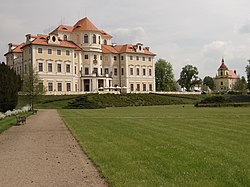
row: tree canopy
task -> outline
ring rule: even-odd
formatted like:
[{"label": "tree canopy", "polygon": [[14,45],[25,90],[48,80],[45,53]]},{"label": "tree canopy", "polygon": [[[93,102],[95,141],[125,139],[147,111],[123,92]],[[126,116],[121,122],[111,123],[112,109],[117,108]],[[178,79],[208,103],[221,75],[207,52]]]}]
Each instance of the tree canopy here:
[{"label": "tree canopy", "polygon": [[36,71],[32,69],[32,66],[29,66],[28,72],[23,76],[22,93],[28,97],[29,103],[31,107],[32,111],[33,110],[34,104],[35,101],[38,96],[45,94],[46,90]]},{"label": "tree canopy", "polygon": [[249,65],[246,66],[247,82],[247,87],[250,91],[250,59],[249,61]]},{"label": "tree canopy", "polygon": [[186,88],[187,91],[191,91],[189,90],[196,84],[201,82],[201,81],[198,77],[198,72],[199,74],[197,67],[195,67],[191,65],[186,65],[186,66],[182,68],[182,70],[180,74],[180,77],[178,81],[182,88]]},{"label": "tree canopy", "polygon": [[159,59],[156,63],[155,66],[155,70],[156,86],[156,90],[161,91],[170,91],[174,89],[174,84],[175,84],[173,71],[172,64],[163,59]]},{"label": "tree canopy", "polygon": [[21,80],[19,75],[16,75],[15,71],[8,66],[3,63],[0,63],[0,111],[2,112],[6,112],[7,110],[11,110],[15,109],[16,106],[18,101],[18,91],[20,91],[21,87]]},{"label": "tree canopy", "polygon": [[204,76],[203,83],[203,84],[207,86],[212,90],[214,89],[214,81],[212,77],[208,76],[206,76],[205,78]]}]

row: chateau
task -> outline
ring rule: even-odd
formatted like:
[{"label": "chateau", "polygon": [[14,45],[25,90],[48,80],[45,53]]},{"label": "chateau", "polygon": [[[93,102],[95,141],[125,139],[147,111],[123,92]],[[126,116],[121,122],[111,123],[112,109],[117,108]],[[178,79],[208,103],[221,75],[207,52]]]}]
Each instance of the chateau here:
[{"label": "chateau", "polygon": [[237,70],[229,70],[227,66],[225,65],[224,60],[223,58],[222,61],[222,62],[218,70],[216,77],[214,77],[215,91],[221,92],[226,91],[234,90],[234,86],[239,82],[240,78],[237,76],[236,71]]},{"label": "chateau", "polygon": [[8,52],[5,54],[7,65],[11,66],[16,72],[22,76],[29,71],[29,67],[32,67],[34,71],[37,71],[40,78],[47,91],[47,95],[75,94],[105,92],[104,93],[110,92],[141,93],[155,92],[155,81],[154,60],[155,54],[150,51],[149,47],[145,47],[140,43],[135,44],[115,45],[111,42],[112,36],[104,31],[97,28],[89,19],[85,17],[77,22],[74,26],[70,26],[60,25],[48,35],[35,35],[27,34],[25,42],[17,45],[10,43]]}]

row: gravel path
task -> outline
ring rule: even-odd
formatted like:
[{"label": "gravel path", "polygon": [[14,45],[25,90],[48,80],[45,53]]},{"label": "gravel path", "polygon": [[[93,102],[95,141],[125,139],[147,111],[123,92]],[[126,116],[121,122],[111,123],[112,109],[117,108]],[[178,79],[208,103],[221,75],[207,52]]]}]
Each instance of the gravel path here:
[{"label": "gravel path", "polygon": [[80,147],[60,118],[56,110],[39,110],[37,114],[29,117],[25,125],[17,126],[12,127],[0,135],[0,186],[58,186],[85,186],[89,187],[108,186],[104,179],[102,179],[96,169],[80,148]]}]

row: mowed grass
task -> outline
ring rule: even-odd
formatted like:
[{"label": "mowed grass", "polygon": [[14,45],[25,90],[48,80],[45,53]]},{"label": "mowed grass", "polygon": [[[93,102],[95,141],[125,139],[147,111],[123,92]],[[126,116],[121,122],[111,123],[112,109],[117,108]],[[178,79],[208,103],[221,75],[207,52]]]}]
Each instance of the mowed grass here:
[{"label": "mowed grass", "polygon": [[59,110],[60,114],[84,150],[100,170],[111,186],[203,186],[250,186],[250,108],[245,107],[239,108],[194,108],[192,105],[183,107],[179,105],[173,106],[132,107],[120,108],[114,108],[90,110]]},{"label": "mowed grass", "polygon": [[9,117],[6,117],[8,118],[2,119],[0,121],[0,134],[4,131],[6,130],[15,124],[16,124],[16,118],[13,116]]}]

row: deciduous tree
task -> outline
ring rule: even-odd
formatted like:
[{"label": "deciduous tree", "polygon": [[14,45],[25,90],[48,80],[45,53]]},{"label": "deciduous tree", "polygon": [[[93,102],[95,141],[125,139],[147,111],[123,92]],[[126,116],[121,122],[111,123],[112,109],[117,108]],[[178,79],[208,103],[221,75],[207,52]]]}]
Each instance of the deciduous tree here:
[{"label": "deciduous tree", "polygon": [[204,76],[203,83],[203,84],[207,86],[212,90],[214,89],[214,82],[212,77],[208,76],[206,76],[205,78]]},{"label": "deciduous tree", "polygon": [[155,69],[156,85],[156,90],[161,91],[170,91],[174,89],[174,86],[175,84],[173,71],[172,64],[163,59],[159,59],[156,63],[155,65]]},{"label": "deciduous tree", "polygon": [[187,91],[190,91],[191,87],[200,82],[200,79],[198,77],[198,72],[199,74],[197,67],[195,67],[191,65],[186,65],[186,66],[182,68],[182,70],[180,74],[180,79],[178,81],[182,88],[186,88]]},{"label": "deciduous tree", "polygon": [[34,101],[35,103],[37,97],[41,95],[45,94],[46,90],[44,86],[38,75],[38,73],[34,70],[33,70],[31,66],[29,66],[28,71],[28,72],[23,75],[22,93],[24,95],[28,97],[29,103],[31,107],[31,110],[33,110],[34,105]]}]

